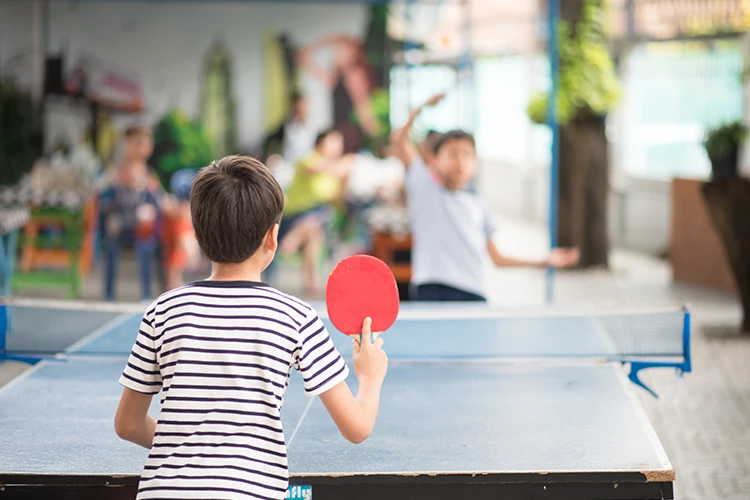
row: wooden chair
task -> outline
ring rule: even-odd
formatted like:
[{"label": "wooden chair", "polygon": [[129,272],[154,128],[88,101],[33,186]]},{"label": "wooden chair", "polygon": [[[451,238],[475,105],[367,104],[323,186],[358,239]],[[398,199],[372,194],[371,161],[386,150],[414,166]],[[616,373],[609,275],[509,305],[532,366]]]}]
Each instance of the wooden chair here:
[{"label": "wooden chair", "polygon": [[410,235],[400,236],[382,232],[374,232],[372,235],[372,254],[387,264],[393,273],[398,285],[401,300],[408,300],[408,289],[412,274],[411,262],[410,258],[411,254],[412,240]]},{"label": "wooden chair", "polygon": [[37,208],[32,210],[31,220],[25,226],[21,240],[19,268],[13,279],[13,289],[34,288],[63,288],[67,297],[73,298],[80,296],[81,276],[90,273],[93,264],[98,226],[98,206],[96,196],[92,196],[81,209],[75,210],[64,208]]}]

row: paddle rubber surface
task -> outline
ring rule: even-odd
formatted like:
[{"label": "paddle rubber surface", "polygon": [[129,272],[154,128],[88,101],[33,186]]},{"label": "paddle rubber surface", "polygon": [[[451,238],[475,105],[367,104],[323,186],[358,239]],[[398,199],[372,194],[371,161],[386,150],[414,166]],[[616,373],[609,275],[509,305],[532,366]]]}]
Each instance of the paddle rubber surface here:
[{"label": "paddle rubber surface", "polygon": [[382,332],[388,329],[396,320],[399,310],[399,296],[395,279],[391,271],[383,261],[369,255],[355,255],[340,261],[329,276],[326,289],[326,301],[329,318],[333,325],[341,332],[348,335],[360,335],[364,319],[368,317],[372,318],[372,332]]}]

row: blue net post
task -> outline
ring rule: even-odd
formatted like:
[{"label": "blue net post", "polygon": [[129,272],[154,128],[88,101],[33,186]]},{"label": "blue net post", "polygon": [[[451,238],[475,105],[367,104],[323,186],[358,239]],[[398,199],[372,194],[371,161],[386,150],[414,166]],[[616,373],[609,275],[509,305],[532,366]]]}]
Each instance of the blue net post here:
[{"label": "blue net post", "polygon": [[6,359],[6,338],[9,330],[8,319],[8,311],[7,313],[8,305],[0,300],[0,364]]},{"label": "blue net post", "polygon": [[682,308],[684,313],[683,324],[683,348],[684,362],[681,368],[681,373],[690,373],[692,370],[691,345],[691,314],[687,305]]}]

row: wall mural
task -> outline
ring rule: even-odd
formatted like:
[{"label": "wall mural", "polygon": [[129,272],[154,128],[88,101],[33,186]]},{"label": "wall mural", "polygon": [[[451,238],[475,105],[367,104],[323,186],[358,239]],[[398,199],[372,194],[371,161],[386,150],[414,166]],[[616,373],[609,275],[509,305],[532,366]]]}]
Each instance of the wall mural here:
[{"label": "wall mural", "polygon": [[[384,6],[374,6],[369,9],[368,27],[363,39],[345,34],[334,34],[320,38],[306,45],[297,45],[290,33],[283,33],[267,38],[265,47],[266,89],[266,143],[270,145],[269,154],[277,152],[283,132],[282,128],[290,107],[289,97],[299,91],[300,72],[312,76],[327,87],[332,96],[333,110],[333,126],[344,134],[346,152],[354,152],[366,148],[379,155],[382,146],[386,144],[389,132],[389,75],[396,42],[387,37],[386,26],[388,9]],[[324,52],[331,55],[327,65],[321,64],[319,55]]]}]

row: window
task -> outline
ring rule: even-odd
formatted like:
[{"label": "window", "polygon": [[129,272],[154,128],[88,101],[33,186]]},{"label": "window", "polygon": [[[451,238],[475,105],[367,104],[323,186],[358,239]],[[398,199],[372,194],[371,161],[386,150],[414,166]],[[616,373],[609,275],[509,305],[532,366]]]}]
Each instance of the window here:
[{"label": "window", "polygon": [[675,176],[706,177],[710,172],[710,164],[702,144],[707,128],[742,118],[742,87],[741,76],[743,61],[742,49],[737,42],[713,41],[713,48],[703,42],[659,43],[648,44],[635,49],[630,53],[628,71],[624,83],[626,99],[622,104],[621,117],[624,121],[621,164],[628,174],[639,177],[667,180]]}]

